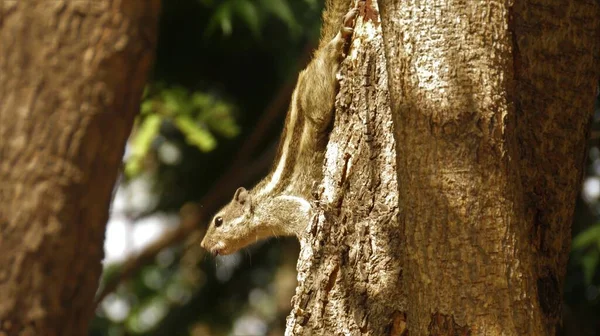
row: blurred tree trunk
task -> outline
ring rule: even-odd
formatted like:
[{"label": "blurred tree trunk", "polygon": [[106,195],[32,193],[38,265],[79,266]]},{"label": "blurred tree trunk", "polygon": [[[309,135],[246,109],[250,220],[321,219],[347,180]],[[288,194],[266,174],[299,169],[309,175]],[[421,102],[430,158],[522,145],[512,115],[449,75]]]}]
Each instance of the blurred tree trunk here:
[{"label": "blurred tree trunk", "polygon": [[599,75],[600,3],[594,0],[579,0],[565,4],[545,0],[509,2],[503,1],[380,1],[381,19],[370,0],[356,27],[352,49],[343,66],[341,88],[336,107],[336,118],[328,149],[324,180],[317,194],[317,214],[302,242],[298,270],[299,283],[287,325],[288,335],[403,335],[408,331],[413,335],[555,335],[560,323],[562,289],[570,242],[570,226],[582,173],[595,87]]},{"label": "blurred tree trunk", "polygon": [[94,312],[93,300],[100,275],[104,233],[111,193],[123,155],[125,141],[129,134],[154,53],[159,6],[159,0],[87,1],[36,0],[24,1],[3,0],[0,7],[0,335],[86,335],[88,322]]}]

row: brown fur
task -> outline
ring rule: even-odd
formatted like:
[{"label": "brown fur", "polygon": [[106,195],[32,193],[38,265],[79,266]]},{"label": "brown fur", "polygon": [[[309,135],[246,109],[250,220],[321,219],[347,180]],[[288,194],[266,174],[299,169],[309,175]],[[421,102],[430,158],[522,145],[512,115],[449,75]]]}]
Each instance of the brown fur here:
[{"label": "brown fur", "polygon": [[338,84],[336,77],[343,55],[343,49],[352,32],[352,22],[357,10],[348,11],[350,0],[337,1],[329,0],[323,16],[324,21],[321,41],[328,41],[320,46],[307,68],[300,73],[286,119],[274,165],[269,174],[250,191],[240,188],[236,192],[232,201],[221,209],[214,217],[201,244],[205,248],[216,254],[227,254],[232,253],[258,240],[279,235],[298,235],[304,230],[312,214],[310,190],[314,182],[321,180],[324,155]]}]

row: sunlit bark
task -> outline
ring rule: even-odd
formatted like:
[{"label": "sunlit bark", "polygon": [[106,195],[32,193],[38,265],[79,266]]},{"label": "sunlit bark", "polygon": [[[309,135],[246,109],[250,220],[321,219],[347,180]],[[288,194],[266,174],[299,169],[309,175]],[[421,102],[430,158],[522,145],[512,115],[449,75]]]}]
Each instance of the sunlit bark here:
[{"label": "sunlit bark", "polygon": [[316,196],[317,215],[305,235],[298,265],[299,283],[286,330],[289,335],[401,335],[407,331],[412,335],[554,335],[560,323],[562,289],[570,240],[570,225],[583,168],[586,138],[593,107],[594,90],[599,76],[600,4],[593,0],[572,1],[567,4],[543,0],[510,2],[502,1],[389,1],[380,1],[381,18],[373,1],[367,1],[356,28],[352,49],[342,69],[343,78],[321,186]]}]

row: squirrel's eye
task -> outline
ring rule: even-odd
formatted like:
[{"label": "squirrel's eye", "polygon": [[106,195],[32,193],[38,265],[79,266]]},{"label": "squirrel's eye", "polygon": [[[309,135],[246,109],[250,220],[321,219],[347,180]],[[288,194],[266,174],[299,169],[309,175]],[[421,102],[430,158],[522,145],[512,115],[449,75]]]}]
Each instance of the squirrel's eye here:
[{"label": "squirrel's eye", "polygon": [[216,217],[214,221],[215,227],[218,227],[222,225],[223,223],[223,221],[222,217],[218,216],[220,217]]}]

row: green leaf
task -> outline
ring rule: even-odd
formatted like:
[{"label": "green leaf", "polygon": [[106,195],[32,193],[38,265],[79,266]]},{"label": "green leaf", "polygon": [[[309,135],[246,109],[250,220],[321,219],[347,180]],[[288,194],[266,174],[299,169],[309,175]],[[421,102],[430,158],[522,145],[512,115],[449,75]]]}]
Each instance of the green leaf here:
[{"label": "green leaf", "polygon": [[193,113],[193,107],[190,103],[189,93],[187,89],[180,87],[175,87],[170,89],[162,91],[162,98],[164,102],[164,113],[169,116],[173,116],[181,114],[188,114],[188,115]]},{"label": "green leaf", "polygon": [[285,0],[261,0],[261,4],[264,8],[272,13],[277,17],[283,21],[293,32],[298,32],[299,26],[287,1]]},{"label": "green leaf", "polygon": [[240,130],[233,117],[233,107],[227,104],[220,102],[218,102],[206,115],[205,121],[211,129],[223,136],[229,138],[233,138],[239,134]]},{"label": "green leaf", "polygon": [[162,121],[162,116],[155,114],[150,114],[141,122],[136,131],[133,139],[131,143],[132,149],[132,153],[125,165],[125,174],[130,177],[134,176],[140,173],[142,166],[142,162],[150,149],[153,141],[159,132]]},{"label": "green leaf", "polygon": [[592,244],[600,244],[600,224],[596,224],[592,226],[581,232],[573,239],[572,248],[575,249],[580,249]]},{"label": "green leaf", "polygon": [[260,35],[260,26],[259,13],[255,5],[251,2],[247,0],[239,0],[235,2],[234,8],[239,17],[245,21],[254,35],[257,37]]},{"label": "green leaf", "polygon": [[145,156],[151,146],[152,142],[158,133],[161,125],[162,119],[160,115],[153,114],[146,117],[136,130],[135,137],[132,142],[133,150],[134,155],[139,156]]},{"label": "green leaf", "polygon": [[146,100],[142,102],[140,106],[140,112],[142,115],[147,114],[154,112],[154,102],[151,100]]},{"label": "green leaf", "polygon": [[201,151],[206,152],[213,150],[216,146],[216,139],[205,129],[198,126],[194,121],[194,120],[187,116],[182,115],[177,117],[174,121],[177,126],[186,137],[186,141],[190,144],[195,146],[201,150]]},{"label": "green leaf", "polygon": [[213,34],[215,29],[220,26],[222,32],[225,36],[229,36],[232,31],[232,1],[224,1],[215,11],[209,22],[205,34],[205,38]]},{"label": "green leaf", "polygon": [[305,4],[306,2],[312,10],[316,9],[318,5],[317,0],[305,0]]},{"label": "green leaf", "polygon": [[600,250],[592,250],[582,257],[581,262],[584,275],[584,279],[586,284],[591,284],[597,268],[600,257]]},{"label": "green leaf", "polygon": [[141,160],[141,158],[137,157],[131,157],[126,163],[124,169],[124,171],[125,175],[131,178],[132,177],[139,175],[142,169]]},{"label": "green leaf", "polygon": [[207,108],[212,104],[213,100],[212,96],[209,95],[204,93],[199,92],[195,92],[194,94],[193,92],[191,99],[191,103],[194,108],[202,110]]},{"label": "green leaf", "polygon": [[147,98],[151,91],[151,89],[149,85],[146,85],[142,94],[142,100],[148,99]]}]

